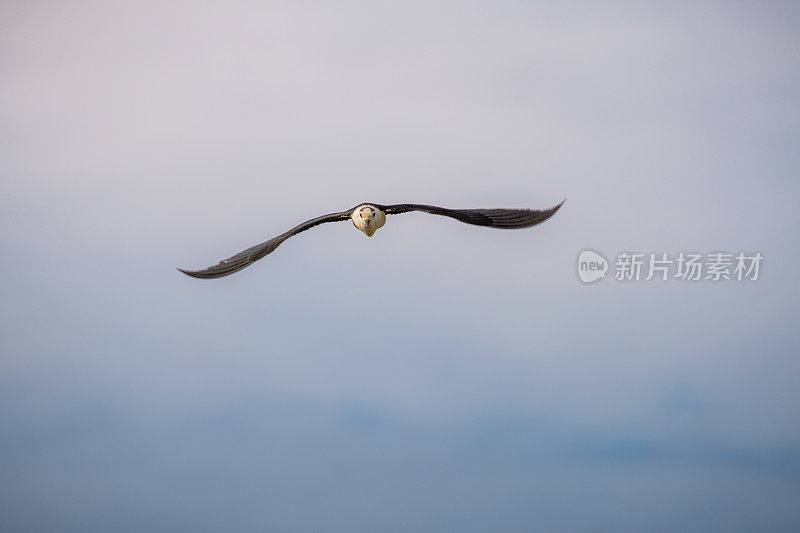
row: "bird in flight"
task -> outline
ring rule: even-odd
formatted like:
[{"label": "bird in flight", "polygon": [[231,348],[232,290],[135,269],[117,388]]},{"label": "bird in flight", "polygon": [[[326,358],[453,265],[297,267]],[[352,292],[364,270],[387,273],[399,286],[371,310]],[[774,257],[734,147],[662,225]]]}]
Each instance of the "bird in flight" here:
[{"label": "bird in flight", "polygon": [[279,245],[292,236],[324,223],[351,220],[355,227],[370,237],[385,224],[386,216],[414,211],[419,211],[431,214],[447,216],[468,224],[504,229],[515,229],[531,227],[544,221],[554,215],[564,201],[551,208],[543,210],[521,209],[449,209],[435,206],[416,204],[403,204],[385,205],[365,203],[345,211],[323,215],[306,221],[278,236],[240,252],[214,266],[198,271],[178,270],[192,277],[207,279],[227,276],[244,268],[274,251]]}]

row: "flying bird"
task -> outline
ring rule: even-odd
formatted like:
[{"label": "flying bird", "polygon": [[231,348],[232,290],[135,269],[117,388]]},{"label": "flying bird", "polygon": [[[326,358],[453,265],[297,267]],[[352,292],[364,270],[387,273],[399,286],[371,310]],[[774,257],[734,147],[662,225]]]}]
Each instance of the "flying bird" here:
[{"label": "flying bird", "polygon": [[551,208],[543,210],[521,209],[450,209],[434,206],[418,204],[405,204],[383,205],[371,203],[364,203],[345,211],[323,215],[306,221],[278,236],[240,252],[214,266],[198,271],[178,270],[192,277],[207,279],[227,276],[244,268],[274,251],[279,245],[292,236],[324,223],[351,220],[355,227],[370,237],[385,224],[386,216],[416,211],[446,216],[468,224],[504,229],[515,229],[531,227],[544,221],[554,215],[564,201]]}]

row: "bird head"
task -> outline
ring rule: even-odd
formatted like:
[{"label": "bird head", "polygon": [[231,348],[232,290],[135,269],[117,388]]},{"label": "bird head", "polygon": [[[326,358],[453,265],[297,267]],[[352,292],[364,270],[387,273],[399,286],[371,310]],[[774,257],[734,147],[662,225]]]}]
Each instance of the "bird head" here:
[{"label": "bird head", "polygon": [[385,224],[386,217],[384,212],[372,205],[367,204],[363,204],[354,209],[351,219],[356,227],[370,237],[381,227]]}]

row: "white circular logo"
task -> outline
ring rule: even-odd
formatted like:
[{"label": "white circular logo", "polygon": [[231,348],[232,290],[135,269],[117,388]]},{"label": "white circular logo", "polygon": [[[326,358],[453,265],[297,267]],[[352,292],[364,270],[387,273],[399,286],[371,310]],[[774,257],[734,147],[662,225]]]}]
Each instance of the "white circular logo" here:
[{"label": "white circular logo", "polygon": [[578,257],[578,274],[581,281],[585,283],[591,283],[600,279],[605,278],[605,274],[608,269],[608,262],[602,255],[590,250],[583,250]]}]

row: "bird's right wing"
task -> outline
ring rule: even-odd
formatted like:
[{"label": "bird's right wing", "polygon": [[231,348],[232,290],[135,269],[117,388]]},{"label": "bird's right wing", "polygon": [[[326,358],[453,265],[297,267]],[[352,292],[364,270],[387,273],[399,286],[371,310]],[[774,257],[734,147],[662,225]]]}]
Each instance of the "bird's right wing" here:
[{"label": "bird's right wing", "polygon": [[183,273],[193,277],[205,279],[217,278],[229,275],[242,269],[272,252],[282,243],[289,238],[301,232],[323,223],[347,220],[352,212],[352,209],[344,212],[327,214],[307,221],[276,237],[247,249],[215,265],[199,271],[190,271],[178,268]]}]

